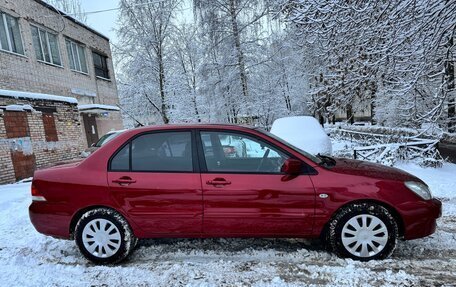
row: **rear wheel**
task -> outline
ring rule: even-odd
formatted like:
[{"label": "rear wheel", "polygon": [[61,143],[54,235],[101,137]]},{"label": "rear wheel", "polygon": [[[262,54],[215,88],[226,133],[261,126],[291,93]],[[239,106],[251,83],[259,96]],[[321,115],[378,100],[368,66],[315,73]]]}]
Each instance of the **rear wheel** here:
[{"label": "rear wheel", "polygon": [[111,209],[99,208],[87,212],[81,217],[76,226],[75,231],[75,241],[81,252],[87,259],[97,264],[108,264],[117,263],[125,259],[132,251],[137,241],[130,228],[126,220],[119,214]]},{"label": "rear wheel", "polygon": [[357,260],[366,261],[374,259],[383,259],[389,257],[393,252],[396,246],[398,234],[398,227],[395,219],[385,207],[376,204],[368,203],[361,203],[348,206],[342,209],[330,222],[327,237],[332,250],[342,257],[348,257]]}]

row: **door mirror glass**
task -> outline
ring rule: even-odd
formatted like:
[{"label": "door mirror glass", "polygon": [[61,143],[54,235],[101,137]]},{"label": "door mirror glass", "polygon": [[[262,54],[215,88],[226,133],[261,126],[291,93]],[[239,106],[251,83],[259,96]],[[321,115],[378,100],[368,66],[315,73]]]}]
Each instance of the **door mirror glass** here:
[{"label": "door mirror glass", "polygon": [[287,159],[284,163],[281,169],[281,171],[287,174],[294,175],[300,174],[302,166],[302,162],[296,159]]}]

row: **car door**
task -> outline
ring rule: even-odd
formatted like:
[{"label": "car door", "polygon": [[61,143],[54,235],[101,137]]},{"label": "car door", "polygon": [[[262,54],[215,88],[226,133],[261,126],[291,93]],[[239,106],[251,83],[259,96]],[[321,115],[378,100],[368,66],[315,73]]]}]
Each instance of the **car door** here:
[{"label": "car door", "polygon": [[194,136],[190,130],[181,131],[167,131],[153,132],[142,134],[132,139],[111,158],[109,167],[108,180],[112,196],[128,215],[148,236],[152,237],[157,234],[200,234],[202,230],[202,192],[194,141]]},{"label": "car door", "polygon": [[209,130],[200,130],[198,139],[200,159],[204,207],[203,232],[210,235],[265,236],[306,235],[312,233],[315,198],[315,192],[309,175],[304,174],[294,177],[290,177],[280,172],[283,162],[291,156],[268,142],[251,135],[235,131]]}]

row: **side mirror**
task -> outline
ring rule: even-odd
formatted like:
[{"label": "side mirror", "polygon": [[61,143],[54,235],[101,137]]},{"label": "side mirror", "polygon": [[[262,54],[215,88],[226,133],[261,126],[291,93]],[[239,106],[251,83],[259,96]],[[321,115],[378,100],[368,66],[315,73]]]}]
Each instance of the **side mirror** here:
[{"label": "side mirror", "polygon": [[301,171],[302,166],[302,162],[300,160],[294,159],[287,159],[282,166],[281,171],[287,174],[292,175],[298,175]]}]

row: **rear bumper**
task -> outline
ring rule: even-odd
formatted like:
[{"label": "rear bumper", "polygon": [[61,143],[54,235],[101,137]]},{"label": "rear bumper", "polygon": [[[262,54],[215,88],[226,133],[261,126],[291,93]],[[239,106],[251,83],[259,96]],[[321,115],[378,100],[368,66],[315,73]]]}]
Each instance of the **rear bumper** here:
[{"label": "rear bumper", "polygon": [[436,229],[436,221],[442,214],[442,204],[438,199],[433,199],[428,201],[421,201],[416,203],[412,203],[401,207],[402,210],[406,210],[403,212],[404,228],[404,239],[408,240],[420,238],[428,236],[434,233]]},{"label": "rear bumper", "polygon": [[37,231],[40,233],[58,238],[69,239],[70,237],[69,233],[69,229],[71,217],[64,213],[58,211],[58,206],[52,205],[46,202],[32,202],[29,208],[29,215],[31,222]]}]

